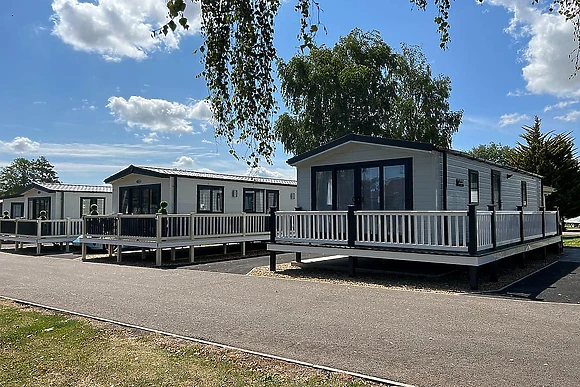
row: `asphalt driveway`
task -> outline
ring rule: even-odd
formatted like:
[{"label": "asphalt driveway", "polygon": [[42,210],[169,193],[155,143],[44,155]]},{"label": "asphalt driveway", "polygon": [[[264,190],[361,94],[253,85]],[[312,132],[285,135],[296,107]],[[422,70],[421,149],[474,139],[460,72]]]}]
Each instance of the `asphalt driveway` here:
[{"label": "asphalt driveway", "polygon": [[580,309],[579,305],[516,301],[505,299],[416,292],[257,277],[192,270],[168,270],[88,263],[77,260],[23,256],[0,253],[0,295],[29,301],[105,318],[294,359],[422,386],[576,386],[580,377]]}]

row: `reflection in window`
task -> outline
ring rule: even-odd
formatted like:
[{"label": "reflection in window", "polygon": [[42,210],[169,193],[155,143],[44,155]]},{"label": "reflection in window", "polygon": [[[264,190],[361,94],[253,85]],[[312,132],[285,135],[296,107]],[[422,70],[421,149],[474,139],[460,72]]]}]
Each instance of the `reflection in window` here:
[{"label": "reflection in window", "polygon": [[380,192],[379,171],[379,167],[374,167],[370,168],[361,168],[361,185],[362,207],[363,210],[380,210]]},{"label": "reflection in window", "polygon": [[392,166],[387,166],[383,167],[384,183],[384,210],[405,210],[406,208],[405,165],[394,165]]},{"label": "reflection in window", "polygon": [[320,171],[316,173],[316,210],[324,211],[325,210],[332,210],[332,171]]},{"label": "reflection in window", "polygon": [[203,186],[199,185],[198,188],[198,212],[207,213],[224,213],[224,204],[223,187],[213,186]]},{"label": "reflection in window", "polygon": [[468,174],[469,178],[469,203],[472,204],[478,204],[479,202],[479,175],[477,171],[469,170]]},{"label": "reflection in window", "polygon": [[[161,198],[161,190],[160,185],[149,185],[145,186],[139,186],[121,187],[119,191],[119,202],[120,206],[119,209],[121,213],[128,214],[153,214],[158,211]],[[104,202],[103,204],[103,212],[104,210]]]},{"label": "reflection in window", "polygon": [[337,210],[347,210],[348,205],[353,205],[353,197],[355,196],[354,185],[354,169],[340,169],[336,171],[337,179]]},{"label": "reflection in window", "polygon": [[81,205],[80,211],[81,215],[90,215],[90,209],[91,205],[96,204],[97,206],[97,211],[99,215],[103,215],[105,212],[105,198],[100,198],[94,197],[96,198],[81,198],[80,201],[80,207]]},{"label": "reflection in window", "polygon": [[248,189],[244,188],[244,212],[261,213],[265,212],[264,201],[264,190],[260,189]]}]

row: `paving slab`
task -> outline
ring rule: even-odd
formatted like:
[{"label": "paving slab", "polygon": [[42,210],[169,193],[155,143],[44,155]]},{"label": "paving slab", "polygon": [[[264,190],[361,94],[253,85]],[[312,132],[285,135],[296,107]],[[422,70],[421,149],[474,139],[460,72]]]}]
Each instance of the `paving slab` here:
[{"label": "paving slab", "polygon": [[0,253],[0,295],[206,340],[421,386],[577,386],[580,379],[580,309],[579,305],[516,301],[503,299],[394,290],[249,276],[192,270],[167,270],[91,263],[57,258],[21,256]]}]

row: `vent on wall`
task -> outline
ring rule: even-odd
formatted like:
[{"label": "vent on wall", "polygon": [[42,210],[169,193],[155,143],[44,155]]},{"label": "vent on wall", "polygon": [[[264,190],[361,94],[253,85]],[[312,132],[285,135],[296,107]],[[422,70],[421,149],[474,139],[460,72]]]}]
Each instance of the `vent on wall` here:
[{"label": "vent on wall", "polygon": [[292,192],[291,194],[290,192],[290,199],[293,200],[295,199],[296,194]]},{"label": "vent on wall", "polygon": [[236,189],[232,190],[232,197],[236,198],[237,196],[238,198],[238,191],[239,190]]}]

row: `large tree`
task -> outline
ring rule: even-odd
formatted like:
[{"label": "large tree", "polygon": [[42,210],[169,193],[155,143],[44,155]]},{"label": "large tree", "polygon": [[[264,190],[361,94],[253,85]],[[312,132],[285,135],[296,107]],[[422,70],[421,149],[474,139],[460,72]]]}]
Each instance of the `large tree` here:
[{"label": "large tree", "polygon": [[506,165],[512,165],[512,160],[513,148],[507,145],[503,145],[500,143],[496,143],[492,141],[488,144],[484,144],[474,147],[470,150],[465,152],[473,156],[486,160]]},{"label": "large tree", "polygon": [[552,131],[541,133],[541,121],[536,115],[533,126],[523,126],[524,132],[520,136],[524,141],[518,142],[512,153],[512,162],[514,166],[543,176],[543,184],[555,188],[556,192],[548,196],[546,200],[548,209],[558,205],[562,216],[569,217],[580,215],[580,167],[577,157],[574,141],[570,133],[556,134]]},{"label": "large tree", "polygon": [[[272,62],[276,57],[276,51],[273,45],[274,19],[278,11],[280,0],[249,0],[245,1],[231,0],[167,0],[169,22],[155,31],[154,35],[178,28],[189,28],[188,22],[183,13],[190,1],[201,4],[201,33],[205,40],[200,50],[204,69],[201,75],[206,79],[215,121],[216,135],[224,137],[231,146],[231,153],[236,154],[233,144],[240,143],[247,145],[250,150],[244,158],[250,165],[256,165],[262,157],[269,163],[274,150],[275,137],[272,130],[271,120],[277,108],[273,94]],[[296,10],[300,15],[299,37],[302,49],[314,47],[314,37],[321,23],[318,14],[321,0],[295,0]],[[449,29],[449,19],[452,0],[408,0],[419,9],[424,10],[432,3],[439,13],[434,19],[439,34],[441,47],[446,48],[450,40]],[[574,25],[574,36],[580,47],[580,0],[550,0],[551,10],[563,16]],[[571,54],[578,71],[578,50]],[[545,5],[538,0],[527,0],[541,7]],[[476,0],[482,4],[485,0]]]},{"label": "large tree", "polygon": [[433,77],[424,55],[418,48],[403,45],[401,53],[396,53],[382,39],[377,31],[364,33],[357,28],[331,48],[315,47],[306,55],[297,55],[287,62],[280,60],[278,65],[282,96],[289,111],[278,118],[275,124],[275,132],[287,151],[295,154],[302,153],[340,136],[351,133],[427,142],[446,147],[450,147],[452,135],[456,132],[461,121],[462,112],[450,112],[448,100],[451,88],[449,78],[441,75]]},{"label": "large tree", "polygon": [[14,195],[18,193],[33,182],[58,183],[59,181],[57,173],[54,168],[44,156],[41,156],[37,159],[17,158],[9,165],[0,169],[0,196]]}]

